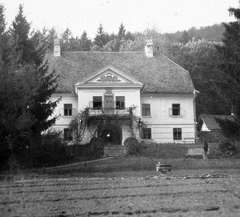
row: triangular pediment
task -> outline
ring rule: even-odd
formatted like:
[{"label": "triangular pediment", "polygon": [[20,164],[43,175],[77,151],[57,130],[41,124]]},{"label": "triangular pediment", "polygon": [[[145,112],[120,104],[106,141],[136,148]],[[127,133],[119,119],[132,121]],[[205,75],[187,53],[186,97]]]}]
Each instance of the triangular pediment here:
[{"label": "triangular pediment", "polygon": [[138,81],[134,78],[128,75],[121,70],[118,69],[112,66],[107,66],[109,67],[106,67],[93,74],[84,80],[76,84],[76,85],[87,84],[102,84],[100,85],[107,84],[105,85],[114,84],[138,84],[142,85],[142,83]]},{"label": "triangular pediment", "polygon": [[131,81],[125,78],[117,73],[111,69],[108,69],[106,70],[99,75],[90,80],[86,81],[89,83],[93,82],[96,83],[128,83],[130,82],[131,84]]}]

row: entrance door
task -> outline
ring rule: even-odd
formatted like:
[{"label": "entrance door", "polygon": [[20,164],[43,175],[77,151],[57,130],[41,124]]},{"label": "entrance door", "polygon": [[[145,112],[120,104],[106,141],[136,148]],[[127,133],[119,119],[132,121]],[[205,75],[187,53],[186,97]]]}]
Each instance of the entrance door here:
[{"label": "entrance door", "polygon": [[105,95],[104,100],[104,109],[105,113],[109,114],[113,114],[114,112],[114,106],[113,95]]}]

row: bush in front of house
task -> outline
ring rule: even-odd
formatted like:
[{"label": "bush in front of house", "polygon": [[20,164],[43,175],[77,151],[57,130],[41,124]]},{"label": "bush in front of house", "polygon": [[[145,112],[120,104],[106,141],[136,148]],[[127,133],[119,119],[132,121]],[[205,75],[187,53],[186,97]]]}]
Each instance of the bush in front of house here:
[{"label": "bush in front of house", "polygon": [[69,162],[69,158],[66,153],[66,142],[63,140],[60,132],[54,132],[50,131],[43,134],[37,138],[35,138],[33,142],[23,148],[22,149],[17,155],[16,153],[17,161],[18,161],[20,165],[27,167],[46,167],[55,166]]},{"label": "bush in front of house", "polygon": [[90,148],[89,153],[90,151],[89,155],[90,154],[96,158],[99,158],[103,156],[104,154],[104,143],[102,139],[101,138],[93,137],[93,139],[92,137],[90,141],[89,145],[90,143],[89,150]]},{"label": "bush in front of house", "polygon": [[222,153],[223,152],[234,152],[236,150],[236,146],[234,144],[233,145],[229,139],[225,138],[226,139],[221,140],[218,145],[218,146]]},{"label": "bush in front of house", "polygon": [[132,137],[130,137],[126,139],[125,138],[124,145],[126,147],[126,151],[128,155],[135,155],[140,152],[140,147],[139,143],[137,139]]}]

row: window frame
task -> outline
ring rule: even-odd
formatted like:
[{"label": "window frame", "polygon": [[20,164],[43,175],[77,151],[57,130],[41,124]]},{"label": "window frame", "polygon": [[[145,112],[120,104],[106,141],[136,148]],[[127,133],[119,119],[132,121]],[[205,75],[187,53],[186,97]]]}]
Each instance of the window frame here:
[{"label": "window frame", "polygon": [[[116,96],[116,100],[115,103],[116,109],[122,110],[125,109],[125,96]],[[119,106],[117,105],[119,102]]]},{"label": "window frame", "polygon": [[93,96],[93,110],[98,110],[103,108],[103,105],[102,96]]},{"label": "window frame", "polygon": [[[142,116],[145,117],[150,117],[151,115],[151,104],[149,103],[142,103]],[[144,106],[150,106],[148,108]]]},{"label": "window frame", "polygon": [[71,103],[67,103],[69,104],[65,103],[64,106],[64,116],[72,116],[73,114],[73,108]]},{"label": "window frame", "polygon": [[182,128],[173,128],[173,139],[174,141],[178,141],[182,140]]},{"label": "window frame", "polygon": [[145,127],[147,128],[142,128],[143,139],[152,139],[152,129],[150,128]]},{"label": "window frame", "polygon": [[172,114],[171,115],[176,117],[177,116],[181,116],[181,108],[180,103],[173,103],[172,106]]}]

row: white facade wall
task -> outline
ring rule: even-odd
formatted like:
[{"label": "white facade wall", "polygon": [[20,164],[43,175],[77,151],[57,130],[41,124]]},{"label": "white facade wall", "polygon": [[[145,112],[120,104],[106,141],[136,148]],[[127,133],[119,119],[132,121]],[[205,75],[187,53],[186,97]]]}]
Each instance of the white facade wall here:
[{"label": "white facade wall", "polygon": [[[112,90],[114,101],[116,101],[116,96],[125,96],[125,107],[132,107],[133,105],[137,108],[133,111],[134,115],[139,116],[141,115],[141,111],[140,109],[141,105],[140,100],[140,89],[138,88],[130,88],[126,89],[120,88],[115,88],[115,86]],[[104,95],[106,92],[106,90],[104,86],[103,88],[95,89],[78,89],[78,100],[79,98],[78,105],[78,112],[85,109],[85,108],[90,106],[90,102],[94,101],[93,100],[93,96],[102,96],[102,100],[104,101]]]},{"label": "white facade wall", "polygon": [[[56,121],[54,126],[53,127],[54,130],[63,131],[64,128],[69,128],[69,125],[71,121],[77,113],[78,109],[78,99],[77,95],[72,93],[67,93],[59,94],[55,93],[57,94],[53,94],[51,98],[52,101],[55,101],[60,98],[60,100],[55,109],[53,116],[59,116]],[[73,112],[72,111],[72,116],[64,116],[64,104],[72,104]]]},{"label": "white facade wall", "polygon": [[[148,128],[151,128],[152,138],[155,142],[194,142],[195,133],[194,122],[194,116],[193,95],[189,94],[142,94],[141,99],[141,103],[150,104],[151,112],[150,117],[142,116],[142,120],[146,123]],[[181,114],[180,116],[172,116],[170,111],[172,107],[172,104],[180,104]],[[182,140],[174,140],[173,135],[173,128],[181,128],[182,132]]]},{"label": "white facade wall", "polygon": [[[168,142],[194,142],[195,133],[194,118],[193,94],[141,94],[139,89],[130,88],[126,89],[120,88],[113,88],[112,91],[115,102],[116,96],[125,96],[125,106],[128,107],[134,106],[138,107],[134,111],[134,115],[142,118],[147,127],[151,128],[152,140],[159,143]],[[54,115],[60,115],[53,127],[54,129],[63,131],[64,128],[68,128],[69,124],[76,114],[90,105],[89,102],[93,101],[93,96],[101,96],[104,101],[104,95],[106,92],[105,88],[100,89],[78,89],[77,95],[75,94],[55,94],[51,97],[53,101],[61,97],[61,99],[56,108]],[[181,116],[170,116],[170,110],[173,104],[180,104],[181,112]],[[181,128],[182,132],[182,140],[173,140],[173,128]],[[65,104],[72,104],[73,112],[72,116],[64,116],[63,109]],[[142,104],[150,104],[151,114],[150,116],[142,116]],[[123,125],[122,132],[123,140],[131,135],[131,131],[129,127]],[[86,128],[86,134],[84,138],[87,142],[88,133]],[[137,130],[133,128],[134,133],[138,134]]]}]

